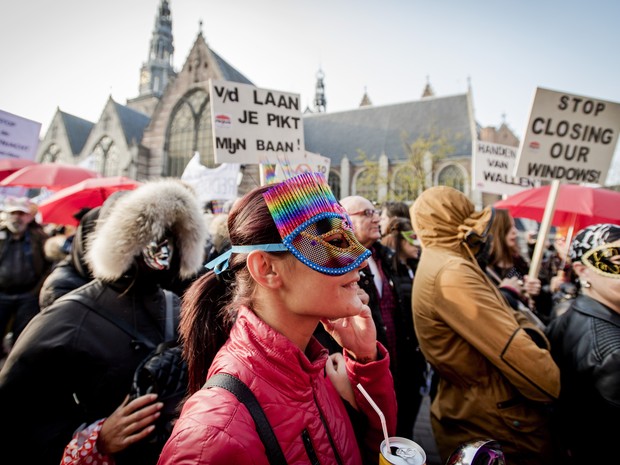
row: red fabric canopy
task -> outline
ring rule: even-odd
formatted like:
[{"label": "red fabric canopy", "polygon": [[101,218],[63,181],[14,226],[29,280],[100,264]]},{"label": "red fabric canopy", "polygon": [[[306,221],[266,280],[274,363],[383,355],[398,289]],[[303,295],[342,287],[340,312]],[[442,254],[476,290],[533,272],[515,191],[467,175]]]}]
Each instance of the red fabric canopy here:
[{"label": "red fabric canopy", "polygon": [[102,205],[105,200],[115,192],[123,190],[132,190],[142,184],[132,179],[124,177],[104,177],[87,179],[71,186],[58,191],[48,198],[43,201],[39,204],[39,209],[44,223],[49,223],[69,225],[77,225],[78,221],[72,216],[83,208],[93,208]]},{"label": "red fabric canopy", "polygon": [[39,163],[27,166],[13,173],[5,178],[0,182],[0,186],[20,186],[34,188],[39,188],[44,187],[50,190],[58,190],[72,185],[85,179],[99,177],[99,173],[74,165],[55,163]]},{"label": "red fabric canopy", "polygon": [[[608,189],[569,184],[560,184],[552,224],[556,226],[573,227],[575,232],[589,225],[600,223],[620,224],[620,192],[613,191]],[[540,222],[542,220],[550,190],[550,185],[527,189],[495,203],[493,207],[508,209],[513,217],[533,219]]]}]

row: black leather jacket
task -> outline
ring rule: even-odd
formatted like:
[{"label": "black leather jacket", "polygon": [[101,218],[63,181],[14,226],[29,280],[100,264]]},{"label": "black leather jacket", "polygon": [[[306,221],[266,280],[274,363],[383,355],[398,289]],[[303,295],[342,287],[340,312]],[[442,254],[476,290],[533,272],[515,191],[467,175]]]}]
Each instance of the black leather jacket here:
[{"label": "black leather jacket", "polygon": [[574,460],[562,463],[618,463],[618,439],[620,435],[620,354],[620,315],[599,302],[587,296],[579,295],[567,312],[553,320],[547,328],[553,358],[559,366],[561,375],[561,393],[554,411],[554,433],[561,442],[563,451],[570,450]]}]

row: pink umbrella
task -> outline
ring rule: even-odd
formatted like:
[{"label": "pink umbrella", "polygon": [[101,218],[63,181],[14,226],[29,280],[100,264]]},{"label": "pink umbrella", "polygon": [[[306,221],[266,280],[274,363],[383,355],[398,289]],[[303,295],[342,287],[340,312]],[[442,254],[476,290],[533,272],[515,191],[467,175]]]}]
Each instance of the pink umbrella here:
[{"label": "pink umbrella", "polygon": [[50,190],[58,190],[72,185],[85,179],[99,177],[99,173],[74,165],[55,163],[42,163],[27,166],[19,170],[8,176],[0,182],[0,186],[20,186],[34,188],[39,188],[44,187]]},{"label": "pink umbrella", "polygon": [[1,180],[24,167],[36,164],[36,162],[28,159],[14,158],[7,158],[5,159],[0,159],[0,180]]},{"label": "pink umbrella", "polygon": [[93,208],[102,205],[107,198],[115,192],[123,190],[132,190],[142,184],[132,179],[120,176],[121,177],[106,177],[86,179],[71,186],[58,191],[48,198],[43,201],[39,204],[39,209],[44,223],[49,223],[69,225],[77,225],[78,221],[72,216],[83,208]]},{"label": "pink umbrella", "polygon": [[[551,223],[556,226],[573,227],[575,232],[589,225],[600,223],[620,224],[620,192],[602,188],[596,188],[572,184],[560,184],[553,217]],[[493,207],[508,209],[513,217],[528,218],[538,221],[542,220],[550,190],[550,184],[536,188],[527,189],[495,203]]]}]

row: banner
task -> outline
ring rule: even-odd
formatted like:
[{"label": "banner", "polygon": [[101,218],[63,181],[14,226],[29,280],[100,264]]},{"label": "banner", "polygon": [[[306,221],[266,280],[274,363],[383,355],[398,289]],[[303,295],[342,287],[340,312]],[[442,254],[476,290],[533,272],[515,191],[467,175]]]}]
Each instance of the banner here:
[{"label": "banner", "polygon": [[40,123],[0,110],[0,159],[15,158],[34,160],[39,143]]},{"label": "banner", "polygon": [[526,177],[517,177],[513,176],[514,169],[517,155],[517,148],[505,145],[479,141],[476,141],[477,148],[472,159],[473,164],[472,177],[472,189],[484,192],[502,195],[511,195],[519,192],[527,188],[536,187],[540,186],[540,182]]},{"label": "banner", "polygon": [[238,179],[240,164],[234,163],[225,163],[216,168],[210,169],[201,164],[199,153],[195,153],[187,165],[181,177],[181,180],[192,186],[196,192],[199,200],[202,205],[211,200],[231,200],[236,198],[238,193]]},{"label": "banner", "polygon": [[226,162],[259,164],[262,158],[273,158],[279,156],[296,157],[303,156],[304,150],[303,124],[301,115],[299,95],[277,91],[257,88],[253,86],[230,81],[210,80],[210,101],[215,159],[219,163]]}]

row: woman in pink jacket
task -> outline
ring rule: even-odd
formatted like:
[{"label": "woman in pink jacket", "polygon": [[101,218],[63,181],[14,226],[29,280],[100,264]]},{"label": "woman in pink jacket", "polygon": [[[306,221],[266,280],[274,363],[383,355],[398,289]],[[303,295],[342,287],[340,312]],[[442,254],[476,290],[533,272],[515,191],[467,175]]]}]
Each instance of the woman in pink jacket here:
[{"label": "woman in pink jacket", "polygon": [[[331,192],[324,178],[319,174],[305,173],[277,185],[258,188],[244,196],[230,213],[228,223],[232,249],[209,264],[214,270],[197,280],[185,295],[181,326],[185,355],[188,362],[191,394],[160,457],[159,464],[269,464],[268,458],[250,413],[233,394],[220,387],[203,388],[206,379],[218,373],[233,375],[250,388],[266,415],[287,463],[358,464],[378,461],[379,447],[383,435],[380,418],[356,386],[359,382],[379,406],[386,419],[388,435],[395,431],[396,404],[387,351],[376,340],[376,332],[369,308],[364,303],[357,282],[369,253],[354,237],[348,217]],[[320,322],[342,346],[344,355],[331,357],[312,335]],[[364,428],[355,432],[349,414],[358,415]]]}]

